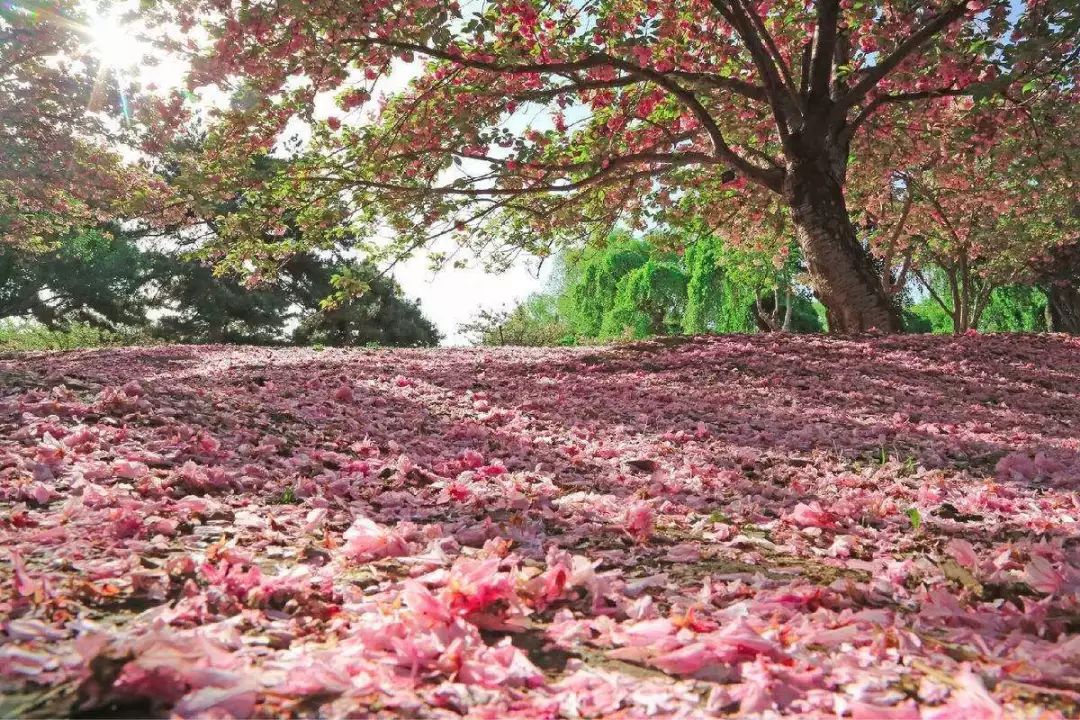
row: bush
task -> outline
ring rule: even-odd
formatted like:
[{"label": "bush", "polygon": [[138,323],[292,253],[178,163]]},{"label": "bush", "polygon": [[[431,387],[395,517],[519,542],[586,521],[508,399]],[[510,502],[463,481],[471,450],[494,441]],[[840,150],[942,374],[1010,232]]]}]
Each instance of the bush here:
[{"label": "bush", "polygon": [[38,323],[30,322],[2,321],[0,325],[0,349],[7,351],[48,351],[125,346],[151,343],[151,339],[143,333],[131,330],[109,330],[82,323],[74,323],[63,329],[50,329]]}]

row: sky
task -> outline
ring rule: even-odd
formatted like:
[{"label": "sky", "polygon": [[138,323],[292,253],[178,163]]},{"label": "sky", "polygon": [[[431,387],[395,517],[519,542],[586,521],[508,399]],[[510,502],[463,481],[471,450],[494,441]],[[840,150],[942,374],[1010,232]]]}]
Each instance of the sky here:
[{"label": "sky", "polygon": [[407,296],[420,300],[424,314],[435,323],[443,337],[443,345],[461,345],[467,342],[464,336],[458,332],[458,326],[472,318],[479,309],[508,309],[532,293],[543,290],[549,277],[550,262],[538,274],[535,260],[522,262],[501,273],[491,273],[477,267],[462,269],[448,268],[434,274],[428,269],[424,258],[416,257],[404,264],[393,273]]},{"label": "sky", "polygon": [[[522,258],[507,270],[497,273],[486,272],[475,259],[465,268],[447,267],[434,274],[429,268],[426,255],[422,253],[393,268],[392,273],[408,298],[419,300],[424,313],[437,327],[446,346],[466,344],[466,339],[459,331],[459,326],[468,321],[482,309],[508,309],[531,294],[543,290],[548,278],[547,268],[540,272],[535,258]],[[145,87],[151,83],[162,91],[177,87],[183,82],[185,65],[176,59],[158,55],[158,62],[152,66],[139,61],[144,55],[153,52],[148,44],[138,39],[139,27],[121,23],[125,13],[138,7],[138,0],[121,0],[107,6],[88,0],[85,5],[91,17],[87,40],[103,62],[115,72],[129,79],[137,80]],[[376,91],[390,93],[405,86],[416,70],[403,65],[377,86]],[[336,114],[332,97],[317,98],[316,118]]]}]

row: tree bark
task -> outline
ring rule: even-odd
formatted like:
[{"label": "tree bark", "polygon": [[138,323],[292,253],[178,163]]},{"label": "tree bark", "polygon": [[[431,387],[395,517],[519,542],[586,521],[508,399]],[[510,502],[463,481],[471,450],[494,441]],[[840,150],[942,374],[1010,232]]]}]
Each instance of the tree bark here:
[{"label": "tree bark", "polygon": [[785,180],[784,197],[791,210],[796,230],[796,238],[802,250],[814,289],[827,311],[830,334],[847,334],[863,332],[873,329],[885,332],[898,332],[902,330],[901,312],[888,293],[868,251],[859,242],[847,211],[842,186],[827,169],[813,162],[803,162],[790,164]]},{"label": "tree bark", "polygon": [[1062,332],[1075,335],[1080,335],[1080,288],[1072,284],[1052,283],[1046,289],[1048,297],[1048,311],[1050,322],[1049,329],[1053,332]]},{"label": "tree bark", "polygon": [[785,332],[790,332],[791,330],[793,315],[793,308],[794,300],[792,291],[790,285],[786,289],[786,305],[782,330]]}]

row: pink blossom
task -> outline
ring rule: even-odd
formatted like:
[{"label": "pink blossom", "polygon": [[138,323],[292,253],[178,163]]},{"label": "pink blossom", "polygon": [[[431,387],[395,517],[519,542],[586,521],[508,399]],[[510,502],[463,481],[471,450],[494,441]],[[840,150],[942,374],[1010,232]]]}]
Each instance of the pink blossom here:
[{"label": "pink blossom", "polygon": [[1037,476],[1038,472],[1030,456],[1025,453],[1013,453],[1001,458],[997,463],[995,469],[1000,480],[1031,480]]},{"label": "pink blossom", "polygon": [[[1078,641],[1062,624],[1075,610],[1080,551],[1072,541],[1080,508],[1068,480],[1080,471],[1072,417],[1080,413],[1080,345],[1065,336],[888,336],[837,338],[761,334],[606,348],[511,348],[462,350],[152,347],[0,358],[0,411],[9,427],[0,437],[0,534],[12,572],[0,581],[0,677],[16,693],[43,686],[79,687],[87,713],[149,697],[155,713],[204,717],[372,712],[473,717],[696,717],[704,713],[807,717],[969,718],[1038,715],[1073,702],[1059,679],[1073,674]],[[1020,605],[979,595],[947,573],[950,561],[969,569],[985,587],[1030,586]],[[1003,473],[984,478],[985,460],[1005,447]],[[118,661],[124,667],[114,682],[87,682]],[[654,62],[694,68],[660,48]],[[917,534],[905,512],[915,506],[923,521]],[[343,386],[357,393],[344,403],[333,396]],[[547,16],[524,23],[540,34]],[[243,382],[255,367],[265,383]]]},{"label": "pink blossom", "polygon": [[257,694],[253,689],[242,684],[231,688],[205,687],[194,691],[182,697],[173,708],[173,712],[180,717],[217,718],[244,718],[251,717],[256,705]]},{"label": "pink blossom", "polygon": [[640,542],[647,540],[653,534],[654,514],[651,506],[647,502],[639,501],[630,505],[625,512],[623,526],[627,533]]},{"label": "pink blossom", "polygon": [[468,613],[480,611],[501,600],[507,600],[513,597],[513,589],[509,575],[499,572],[499,558],[491,558],[486,560],[479,561],[463,559],[457,561],[451,570],[445,590],[445,596],[451,608]]},{"label": "pink blossom", "polygon": [[981,679],[969,670],[965,670],[956,678],[959,688],[952,693],[947,703],[939,708],[924,710],[922,714],[922,720],[1002,720],[1006,717],[1003,709],[988,693]]},{"label": "pink blossom", "polygon": [[977,568],[979,561],[973,546],[968,541],[958,538],[953,538],[948,544],[946,549],[953,558],[962,566],[972,569]]},{"label": "pink blossom", "polygon": [[426,623],[437,625],[443,625],[448,624],[452,621],[453,613],[450,607],[420,583],[414,581],[410,581],[405,584],[401,595],[403,601],[409,609]]},{"label": "pink blossom", "polygon": [[802,527],[835,528],[836,524],[832,515],[823,509],[817,501],[813,501],[808,504],[802,503],[798,503],[787,516],[787,519]]},{"label": "pink blossom", "polygon": [[855,701],[849,705],[853,720],[921,720],[919,708],[914,702],[908,701],[893,705],[878,705]]},{"label": "pink blossom", "polygon": [[1025,568],[1024,579],[1032,588],[1040,592],[1052,594],[1061,591],[1065,583],[1065,577],[1062,572],[1054,568],[1048,560],[1041,556],[1033,556]]},{"label": "pink blossom", "polygon": [[356,518],[343,535],[345,542],[341,550],[344,555],[354,561],[367,561],[407,554],[409,550],[408,545],[404,539],[395,532],[384,527],[368,518],[360,516]]}]

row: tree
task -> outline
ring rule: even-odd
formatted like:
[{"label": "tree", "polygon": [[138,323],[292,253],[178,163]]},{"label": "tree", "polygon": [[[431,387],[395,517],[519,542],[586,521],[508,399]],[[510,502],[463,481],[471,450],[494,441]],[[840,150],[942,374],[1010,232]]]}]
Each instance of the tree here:
[{"label": "tree", "polygon": [[[290,285],[293,296],[308,311],[292,334],[293,341],[299,344],[319,344],[333,346],[351,346],[373,344],[388,346],[431,346],[439,344],[440,335],[435,327],[422,313],[418,302],[405,299],[399,285],[392,279],[380,274],[375,267],[367,263],[326,263],[308,254],[291,257],[286,264],[286,273],[291,279]],[[334,298],[335,277],[347,272],[354,281],[363,283],[363,292],[347,294],[336,301],[326,302],[327,298]]]},{"label": "tree", "polygon": [[613,301],[604,317],[600,335],[607,337],[614,337],[627,332],[632,336],[639,337],[670,334],[678,330],[685,305],[687,279],[680,264],[672,260],[649,258],[645,263],[631,270],[619,279]]},{"label": "tree", "polygon": [[1048,304],[1049,330],[1080,335],[1080,239],[1075,239],[1052,250],[1035,264],[1036,279],[1047,294]]},{"label": "tree", "polygon": [[117,149],[123,135],[106,116],[120,116],[123,89],[89,51],[84,30],[84,4],[71,0],[30,0],[26,2],[0,4],[0,216],[0,243],[41,247],[74,228],[117,217],[122,208],[162,208],[165,189],[162,183],[140,168],[124,163]]},{"label": "tree", "polygon": [[1034,264],[1080,229],[1070,211],[1076,196],[1070,156],[1076,154],[1077,139],[1060,136],[1058,130],[1049,130],[1034,143],[1027,130],[1029,120],[1047,107],[1036,96],[1022,104],[1006,97],[979,105],[958,101],[938,126],[913,132],[896,146],[867,147],[857,162],[859,182],[854,183],[850,193],[865,210],[864,236],[880,262],[887,289],[899,297],[912,281],[950,316],[954,333],[978,327],[996,289],[1019,283],[1032,284]]},{"label": "tree", "polygon": [[[406,300],[395,282],[378,274],[373,266],[304,254],[293,255],[273,280],[250,286],[233,276],[216,274],[211,264],[190,259],[181,252],[140,247],[134,236],[112,227],[70,233],[49,250],[37,251],[0,244],[0,318],[29,318],[51,329],[66,329],[76,323],[110,331],[137,330],[169,342],[275,344],[285,343],[292,324],[294,342],[330,345],[362,345],[372,343],[401,346],[437,345],[439,334],[413,301]],[[342,273],[365,279],[367,290],[342,301],[324,305],[323,300],[334,293],[333,279]]]},{"label": "tree", "polygon": [[116,227],[105,227],[66,233],[50,251],[38,252],[0,243],[0,317],[32,318],[50,329],[60,329],[72,322],[86,323],[110,330],[144,323],[148,302],[141,290],[150,277],[154,260],[117,232]]},{"label": "tree", "polygon": [[548,292],[533,296],[508,311],[483,310],[462,328],[478,344],[503,345],[554,345],[566,342],[646,337],[671,334],[742,333],[765,331],[821,332],[822,328],[805,290],[797,287],[794,278],[799,265],[796,253],[781,253],[779,258],[752,251],[732,249],[713,235],[702,235],[690,240],[678,235],[656,233],[643,240],[624,233],[613,233],[603,245],[593,245],[561,255]]},{"label": "tree", "polygon": [[[214,41],[191,75],[193,85],[242,81],[245,98],[214,132],[219,146],[211,163],[213,176],[242,184],[244,163],[253,151],[272,146],[294,117],[309,118],[318,93],[336,93],[343,112],[361,107],[398,60],[422,62],[422,72],[407,90],[380,102],[371,123],[344,123],[339,115],[317,123],[306,154],[265,188],[265,196],[311,209],[319,225],[330,207],[370,231],[387,224],[401,235],[394,251],[407,252],[433,238],[464,234],[463,241],[482,248],[506,240],[543,254],[562,235],[592,224],[603,235],[617,220],[638,227],[662,218],[683,191],[698,195],[697,216],[715,224],[741,203],[752,215],[775,203],[790,214],[813,288],[830,311],[833,331],[899,330],[900,314],[851,224],[844,191],[854,139],[872,127],[876,140],[908,129],[872,123],[881,108],[903,105],[912,124],[931,123],[952,99],[1035,82],[1075,95],[1077,8],[1071,0],[1039,0],[1012,14],[1009,0],[866,1],[734,0],[587,2],[493,1],[468,15],[459,3],[404,2],[391,4],[321,0],[261,4],[174,0],[170,17],[185,29],[202,21]],[[277,202],[252,205],[271,224]]]},{"label": "tree", "polygon": [[160,315],[152,324],[152,333],[162,340],[183,343],[275,344],[284,341],[286,325],[297,310],[294,299],[282,283],[248,287],[234,277],[217,275],[208,263],[181,259],[168,253],[155,256],[152,288],[153,304]]},{"label": "tree", "polygon": [[[300,253],[291,256],[275,275],[257,283],[243,282],[231,275],[218,276],[210,264],[180,260],[173,256],[161,256],[155,278],[160,294],[155,297],[158,304],[172,310],[155,322],[154,334],[171,341],[209,343],[281,344],[289,337],[294,343],[333,346],[359,346],[373,344],[392,346],[429,346],[438,344],[440,337],[432,323],[423,315],[417,303],[404,298],[396,282],[379,274],[372,265]],[[335,279],[344,275],[364,284],[363,290],[337,297]]]},{"label": "tree", "polygon": [[556,296],[540,293],[531,296],[510,310],[499,310],[481,309],[467,322],[460,325],[459,329],[473,344],[495,346],[554,346],[572,343],[574,339],[570,330],[558,313]]},{"label": "tree", "polygon": [[[1047,330],[1047,308],[1046,295],[1038,288],[1027,285],[1014,284],[995,287],[988,293],[976,320],[962,329],[984,332],[1042,332]],[[946,272],[930,265],[919,272],[933,290],[933,294],[923,290],[922,298],[905,309],[906,328],[911,332],[960,333],[957,323],[960,316],[953,307],[949,280]]]},{"label": "tree", "polygon": [[1047,330],[1047,297],[1039,288],[1022,285],[1012,285],[997,288],[993,291],[979,327],[980,331],[991,332],[1043,332]]},{"label": "tree", "polygon": [[734,252],[726,249],[719,240],[707,235],[689,244],[684,256],[688,276],[686,309],[683,318],[683,331],[688,334],[752,332],[755,328],[752,309],[756,295],[754,287],[747,283],[734,281],[731,273],[724,268],[724,261]]}]

